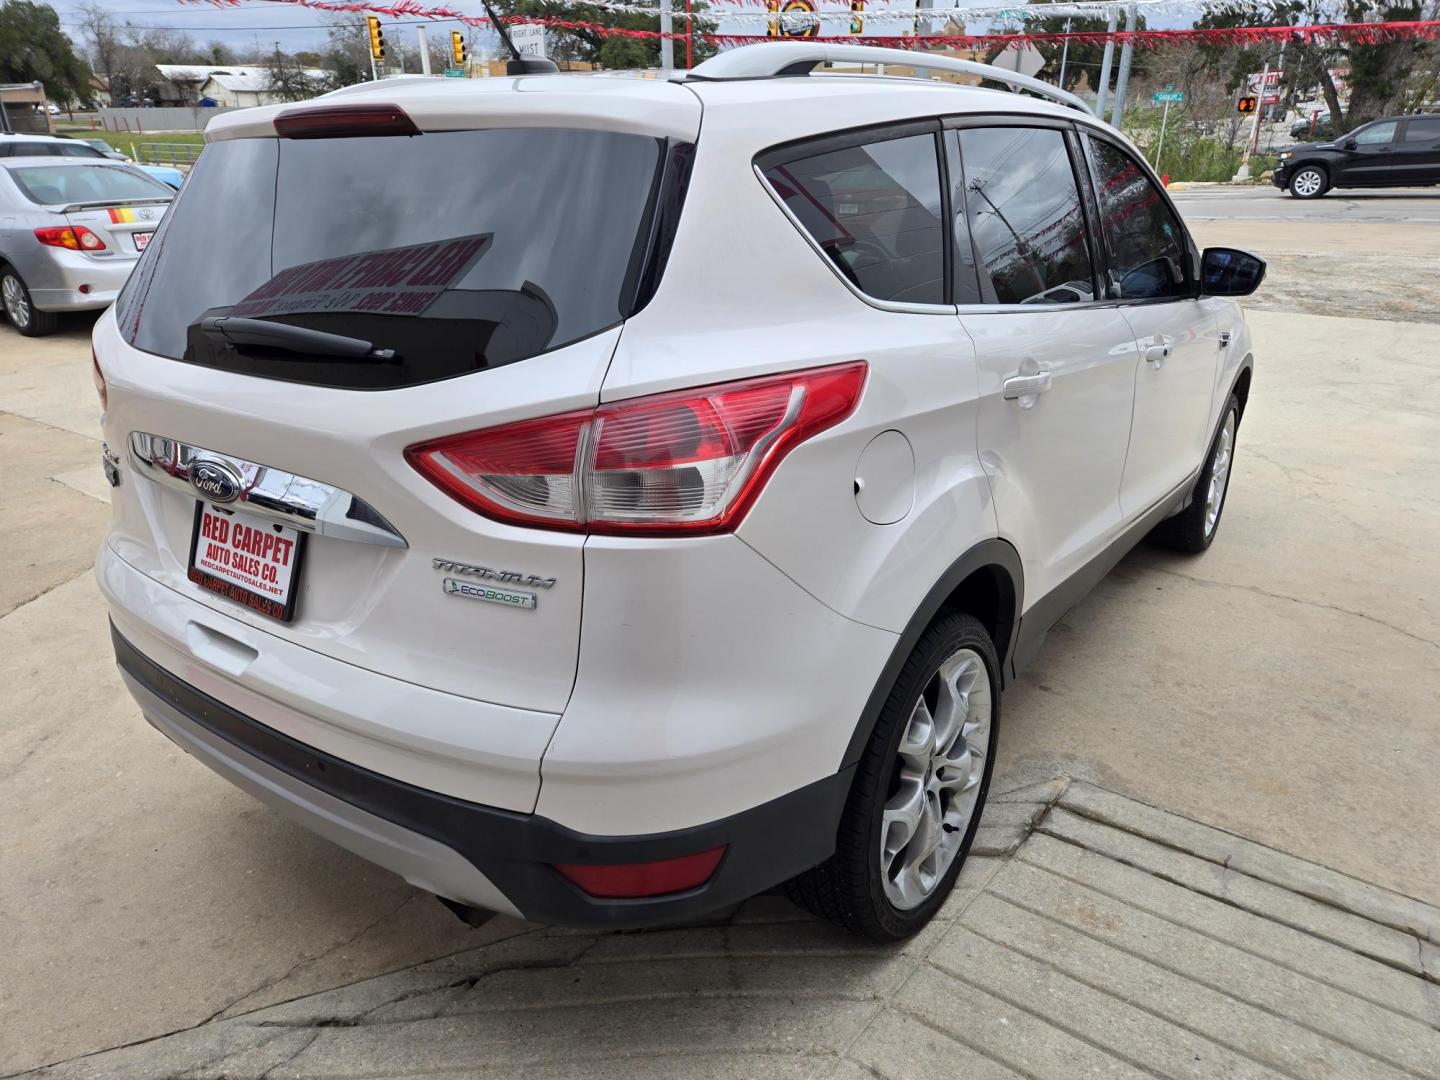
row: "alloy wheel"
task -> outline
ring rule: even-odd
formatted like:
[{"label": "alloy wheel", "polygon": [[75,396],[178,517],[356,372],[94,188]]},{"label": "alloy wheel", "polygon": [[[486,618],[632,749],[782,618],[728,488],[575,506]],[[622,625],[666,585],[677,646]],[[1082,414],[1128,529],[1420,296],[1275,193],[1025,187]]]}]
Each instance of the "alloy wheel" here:
[{"label": "alloy wheel", "polygon": [[1233,456],[1234,439],[1236,427],[1236,413],[1232,410],[1228,415],[1218,438],[1212,462],[1206,495],[1204,529],[1207,537],[1212,534],[1217,524],[1223,503]]},{"label": "alloy wheel", "polygon": [[1323,184],[1323,179],[1320,173],[1313,169],[1308,169],[1299,173],[1293,180],[1293,187],[1296,194],[1306,198],[1318,194]]},{"label": "alloy wheel", "polygon": [[957,856],[976,811],[989,745],[992,716],[992,687],[984,659],[972,649],[961,648],[947,658],[927,684],[914,705],[898,748],[895,774],[883,813],[879,839],[882,877],[886,897],[897,909],[908,910],[919,906],[939,885]]},{"label": "alloy wheel", "polygon": [[0,293],[3,293],[3,303],[7,315],[15,326],[22,327],[28,325],[31,315],[29,302],[22,284],[13,274],[6,274],[0,284]]}]

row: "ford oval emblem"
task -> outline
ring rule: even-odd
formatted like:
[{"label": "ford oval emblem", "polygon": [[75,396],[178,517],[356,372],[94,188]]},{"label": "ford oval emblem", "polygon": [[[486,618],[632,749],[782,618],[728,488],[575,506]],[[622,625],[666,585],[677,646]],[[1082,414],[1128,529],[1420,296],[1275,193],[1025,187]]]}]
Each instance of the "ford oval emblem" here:
[{"label": "ford oval emblem", "polygon": [[201,461],[193,463],[189,471],[189,480],[194,489],[205,498],[215,503],[229,503],[237,499],[241,491],[240,477],[228,466],[215,461]]}]

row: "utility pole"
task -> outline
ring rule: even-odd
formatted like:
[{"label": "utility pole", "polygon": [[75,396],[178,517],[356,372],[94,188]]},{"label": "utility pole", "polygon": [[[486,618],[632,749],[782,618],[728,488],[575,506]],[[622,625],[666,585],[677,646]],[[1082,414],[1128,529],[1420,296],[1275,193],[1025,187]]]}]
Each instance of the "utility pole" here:
[{"label": "utility pole", "polygon": [[[1133,51],[1133,42],[1128,36],[1122,48],[1114,102],[1112,107],[1111,126],[1121,131],[1127,89]],[[1126,14],[1126,32],[1131,35],[1135,31],[1137,16],[1137,8],[1132,3]]]},{"label": "utility pole", "polygon": [[1249,162],[1252,152],[1252,146],[1258,147],[1258,131],[1261,115],[1264,110],[1264,103],[1268,84],[1269,60],[1267,59],[1263,67],[1255,110],[1253,115],[1251,132],[1247,140],[1241,164],[1232,181],[1241,182],[1250,180],[1250,169]]},{"label": "utility pole", "polygon": [[673,31],[672,0],[660,0],[659,8],[661,40],[660,44],[661,58],[661,69],[668,72],[674,69],[674,47],[673,39],[669,36]]},{"label": "utility pole", "polygon": [[1107,30],[1108,35],[1104,49],[1101,72],[1099,80],[1096,115],[1103,120],[1108,93],[1112,68],[1114,48],[1113,36],[1117,29],[1118,23],[1118,11],[1112,7],[1109,14]]},{"label": "utility pole", "polygon": [[1071,31],[1073,19],[1068,16],[1064,28],[1065,38],[1062,50],[1062,55],[1059,76],[1059,86],[1062,91],[1065,87],[1065,78],[1068,59],[1069,37]]},{"label": "utility pole", "polygon": [[421,68],[422,74],[427,76],[431,75],[431,65],[425,26],[417,26],[417,32],[420,55]]}]

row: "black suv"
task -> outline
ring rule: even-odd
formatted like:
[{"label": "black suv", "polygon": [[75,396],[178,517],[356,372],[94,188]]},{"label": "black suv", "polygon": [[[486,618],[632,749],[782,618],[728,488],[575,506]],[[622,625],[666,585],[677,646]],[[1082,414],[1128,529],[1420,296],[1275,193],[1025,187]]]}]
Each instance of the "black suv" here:
[{"label": "black suv", "polygon": [[1283,152],[1273,177],[1273,183],[1298,198],[1317,198],[1333,187],[1376,187],[1440,185],[1440,113],[1383,119],[1362,126],[1330,142],[1298,145]]}]

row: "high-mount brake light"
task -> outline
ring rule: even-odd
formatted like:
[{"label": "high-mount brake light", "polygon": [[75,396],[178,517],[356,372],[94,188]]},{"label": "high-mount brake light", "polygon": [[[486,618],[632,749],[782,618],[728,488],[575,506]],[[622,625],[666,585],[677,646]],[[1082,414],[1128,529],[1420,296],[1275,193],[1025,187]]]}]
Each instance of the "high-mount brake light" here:
[{"label": "high-mount brake light", "polygon": [[37,228],[33,231],[36,238],[42,245],[65,248],[71,250],[96,251],[106,250],[106,244],[98,235],[82,225]]},{"label": "high-mount brake light", "polygon": [[351,104],[288,110],[275,117],[274,126],[279,136],[292,139],[376,136],[407,136],[421,134],[418,128],[403,109],[395,105]]},{"label": "high-mount brake light", "polygon": [[782,459],[797,445],[848,417],[857,405],[869,370],[864,360],[850,363],[625,400],[584,410],[446,437],[407,448],[406,459],[433,483],[471,509],[507,523],[610,535],[691,535],[729,532],[739,524]]}]

